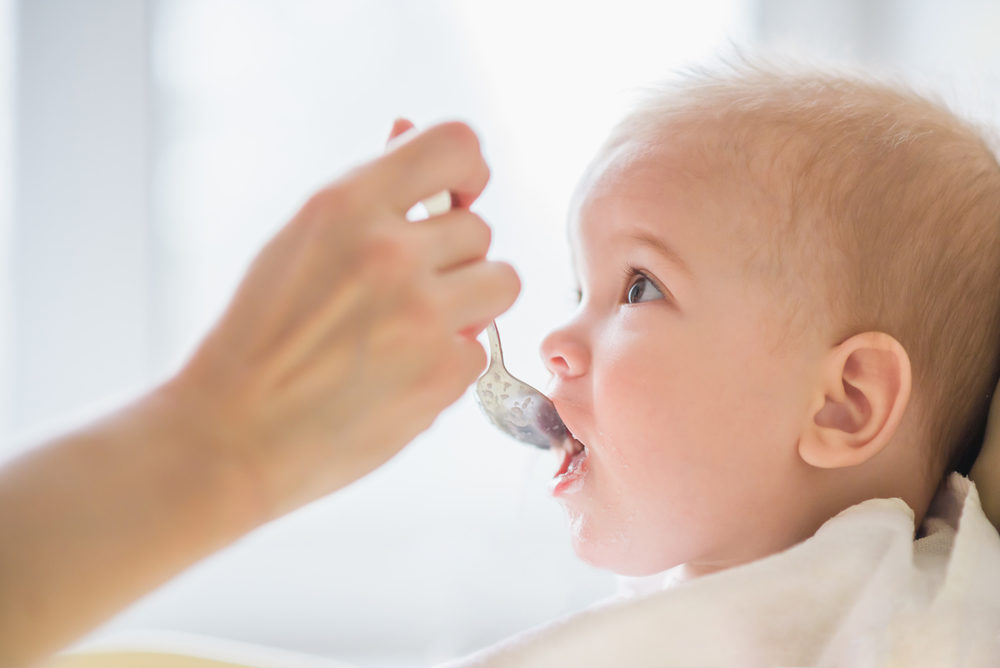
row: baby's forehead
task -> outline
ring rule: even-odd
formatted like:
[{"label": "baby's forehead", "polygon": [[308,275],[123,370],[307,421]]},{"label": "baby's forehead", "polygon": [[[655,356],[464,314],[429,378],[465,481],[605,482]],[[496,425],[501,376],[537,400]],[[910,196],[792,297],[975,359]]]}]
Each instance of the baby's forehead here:
[{"label": "baby's forehead", "polygon": [[[667,125],[657,134],[632,133],[614,138],[597,154],[580,181],[569,212],[568,233],[574,274],[583,281],[601,266],[609,266],[606,260],[640,262],[648,255],[633,256],[635,236],[656,237],[675,252],[698,283],[732,280],[749,285],[776,286],[775,274],[807,257],[807,244],[798,243],[798,233],[787,230],[792,213],[783,194],[788,188],[768,180],[780,178],[777,171],[757,171],[744,157],[730,153],[732,145],[727,146],[728,129],[721,125],[714,127]],[[790,296],[781,290],[780,299]]]},{"label": "baby's forehead", "polygon": [[570,204],[570,211],[575,212],[613,200],[639,196],[652,196],[677,184],[700,177],[705,178],[708,174],[704,160],[693,147],[689,137],[664,135],[656,136],[637,134],[616,137],[601,148],[588,165],[576,186]]},{"label": "baby's forehead", "polygon": [[763,212],[769,188],[748,166],[724,158],[719,147],[723,129],[674,123],[664,125],[656,132],[621,133],[612,137],[597,153],[578,182],[569,206],[569,225],[571,235],[594,233],[589,228],[600,230],[628,221],[623,219],[639,217],[644,225],[661,228],[675,215],[696,215],[715,231],[736,232],[731,227],[770,214]]}]

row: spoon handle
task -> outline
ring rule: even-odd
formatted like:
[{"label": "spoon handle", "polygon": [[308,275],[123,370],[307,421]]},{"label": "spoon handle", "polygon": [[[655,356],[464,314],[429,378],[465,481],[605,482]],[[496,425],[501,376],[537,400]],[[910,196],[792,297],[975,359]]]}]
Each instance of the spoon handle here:
[{"label": "spoon handle", "polygon": [[428,215],[433,216],[440,215],[447,212],[451,209],[452,201],[450,191],[442,191],[422,201],[422,203]]},{"label": "spoon handle", "polygon": [[491,367],[498,365],[503,369],[503,354],[495,321],[491,321],[486,329],[490,348],[489,365]]}]

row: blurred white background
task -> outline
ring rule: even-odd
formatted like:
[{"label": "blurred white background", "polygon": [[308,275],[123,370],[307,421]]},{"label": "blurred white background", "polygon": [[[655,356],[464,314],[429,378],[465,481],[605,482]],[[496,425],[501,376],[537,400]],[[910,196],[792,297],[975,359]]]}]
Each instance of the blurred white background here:
[{"label": "blurred white background", "polygon": [[[175,370],[219,312],[256,249],[291,216],[307,195],[345,169],[380,152],[393,118],[406,115],[422,126],[442,119],[465,119],[479,131],[495,176],[476,209],[494,225],[494,256],[511,261],[521,273],[525,292],[500,323],[512,371],[541,387],[547,378],[536,350],[543,334],[570,314],[571,284],[563,228],[568,196],[585,162],[638,87],[735,45],[784,47],[821,59],[832,56],[902,73],[965,102],[969,113],[994,122],[1000,70],[1000,6],[993,2],[744,0],[571,2],[424,0],[0,0],[0,268],[0,456],[8,456],[116,403]],[[552,460],[494,434],[467,395],[388,466],[340,493],[265,527],[136,604],[98,632],[97,637],[146,628],[194,632],[335,657],[367,666],[423,665],[456,656],[604,597],[616,588],[613,576],[582,565],[572,554],[561,512],[546,495]]]}]

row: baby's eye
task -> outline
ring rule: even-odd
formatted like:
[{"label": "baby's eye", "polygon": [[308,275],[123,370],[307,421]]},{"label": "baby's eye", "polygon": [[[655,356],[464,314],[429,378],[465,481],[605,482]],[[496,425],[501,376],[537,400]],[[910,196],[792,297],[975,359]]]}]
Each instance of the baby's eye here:
[{"label": "baby's eye", "polygon": [[663,298],[664,296],[648,277],[642,274],[636,274],[633,278],[626,292],[626,301],[629,305]]}]

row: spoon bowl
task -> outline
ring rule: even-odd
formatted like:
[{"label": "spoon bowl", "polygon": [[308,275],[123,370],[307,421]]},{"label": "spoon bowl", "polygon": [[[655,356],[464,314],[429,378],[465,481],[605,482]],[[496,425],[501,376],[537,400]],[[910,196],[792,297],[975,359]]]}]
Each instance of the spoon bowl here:
[{"label": "spoon bowl", "polygon": [[[566,441],[568,432],[553,403],[541,392],[510,374],[504,366],[501,346],[495,321],[491,321],[487,329],[490,348],[489,366],[476,382],[475,395],[481,409],[496,427],[519,441],[545,449],[559,446]],[[444,214],[451,208],[452,198],[448,191],[444,191],[421,202],[429,216]]]},{"label": "spoon bowl", "polygon": [[553,403],[541,392],[510,374],[504,366],[501,344],[495,322],[491,322],[486,329],[490,346],[489,365],[476,382],[475,395],[480,408],[496,427],[519,441],[544,449],[558,446],[566,440],[568,432]]}]

